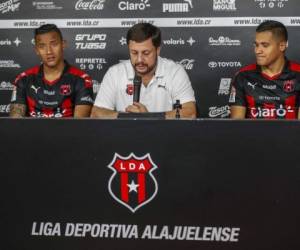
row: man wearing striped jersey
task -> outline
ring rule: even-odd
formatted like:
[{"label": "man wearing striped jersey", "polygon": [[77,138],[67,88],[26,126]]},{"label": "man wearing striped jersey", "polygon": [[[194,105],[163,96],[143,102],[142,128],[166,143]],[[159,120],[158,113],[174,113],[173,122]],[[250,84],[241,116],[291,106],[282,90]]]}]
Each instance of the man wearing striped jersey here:
[{"label": "man wearing striped jersey", "polygon": [[92,82],[90,77],[82,71],[70,65],[64,59],[63,53],[65,46],[65,42],[62,37],[61,31],[53,24],[45,24],[35,30],[35,50],[38,56],[41,58],[42,64],[32,68],[18,75],[14,83],[14,88],[11,100],[10,117],[20,118],[21,117],[42,117],[46,118],[59,117],[89,117],[93,102]]},{"label": "man wearing striped jersey", "polygon": [[295,119],[299,118],[299,108],[300,102],[299,98],[300,88],[300,65],[290,61],[285,57],[285,53],[288,43],[288,33],[286,27],[281,23],[277,21],[266,21],[257,26],[254,47],[256,59],[256,64],[249,65],[243,68],[236,74],[231,91],[230,99],[231,109],[231,118],[236,119],[250,118],[253,119]]}]

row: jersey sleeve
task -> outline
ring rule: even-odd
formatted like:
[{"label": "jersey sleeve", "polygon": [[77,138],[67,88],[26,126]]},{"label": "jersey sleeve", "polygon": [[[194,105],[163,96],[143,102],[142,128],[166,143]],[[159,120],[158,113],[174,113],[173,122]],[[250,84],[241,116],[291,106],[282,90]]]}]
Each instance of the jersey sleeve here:
[{"label": "jersey sleeve", "polygon": [[91,77],[86,74],[79,78],[78,83],[76,87],[75,105],[93,105],[94,101],[93,100],[93,92],[92,81]]},{"label": "jersey sleeve", "polygon": [[229,104],[232,106],[246,106],[245,94],[243,86],[244,79],[242,75],[239,72],[234,78],[232,86],[229,100]]},{"label": "jersey sleeve", "polygon": [[296,77],[296,83],[297,81],[296,87],[297,85],[296,89],[299,94],[298,95],[297,100],[295,104],[296,108],[300,108],[300,74],[297,74]]},{"label": "jersey sleeve", "polygon": [[195,102],[195,98],[194,91],[188,76],[186,72],[182,66],[178,65],[178,70],[177,70],[172,78],[172,84],[174,87],[172,91],[172,100],[174,104],[177,100],[179,100],[181,104],[183,104],[189,102]]},{"label": "jersey sleeve", "polygon": [[110,68],[106,73],[104,76],[98,92],[96,98],[95,103],[94,105],[98,107],[104,108],[112,110],[115,110],[116,106],[116,100],[115,102],[116,96],[116,90],[114,81],[114,77],[113,77],[117,72],[113,73],[113,68]]},{"label": "jersey sleeve", "polygon": [[11,104],[25,104],[26,106],[26,78],[23,74],[18,75],[15,80],[13,84],[14,85],[13,88],[11,99]]}]

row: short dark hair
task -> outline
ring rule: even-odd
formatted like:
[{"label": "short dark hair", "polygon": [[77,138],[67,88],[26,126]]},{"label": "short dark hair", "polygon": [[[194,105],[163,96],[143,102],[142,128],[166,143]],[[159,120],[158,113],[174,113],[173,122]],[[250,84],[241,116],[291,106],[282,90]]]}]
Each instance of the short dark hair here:
[{"label": "short dark hair", "polygon": [[149,23],[138,23],[130,28],[127,33],[127,43],[128,45],[130,40],[137,42],[143,42],[150,38],[152,39],[152,42],[155,47],[160,47],[161,43],[161,32],[159,28]]},{"label": "short dark hair", "polygon": [[283,41],[288,41],[288,33],[286,28],[285,25],[280,22],[272,20],[262,22],[256,29],[257,34],[258,33],[268,31],[272,32],[272,33],[275,37],[285,40]]},{"label": "short dark hair", "polygon": [[34,34],[35,40],[37,36],[37,35],[46,34],[44,33],[54,32],[58,33],[59,36],[62,41],[63,39],[63,37],[61,32],[59,28],[54,24],[45,24],[39,27],[40,28],[35,29]]}]

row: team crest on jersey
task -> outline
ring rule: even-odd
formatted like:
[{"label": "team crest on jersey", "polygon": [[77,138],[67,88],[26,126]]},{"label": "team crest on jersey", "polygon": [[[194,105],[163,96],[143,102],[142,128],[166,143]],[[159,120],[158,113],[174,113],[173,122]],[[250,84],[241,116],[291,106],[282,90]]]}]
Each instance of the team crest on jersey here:
[{"label": "team crest on jersey", "polygon": [[289,93],[294,91],[295,87],[295,83],[294,80],[286,80],[285,82],[284,80],[284,84],[283,87],[284,91]]},{"label": "team crest on jersey", "polygon": [[133,92],[134,88],[133,84],[127,84],[126,93],[129,95],[133,95]]},{"label": "team crest on jersey", "polygon": [[107,166],[114,172],[110,178],[108,184],[108,189],[110,194],[116,201],[129,209],[133,213],[146,204],[153,200],[156,195],[158,191],[158,185],[156,180],[152,173],[157,167],[152,160],[150,154],[147,154],[141,157],[135,156],[133,152],[128,156],[124,157],[116,153],[115,154],[112,162]]},{"label": "team crest on jersey", "polygon": [[62,86],[61,84],[60,90],[60,94],[63,95],[70,95],[71,93],[71,86],[68,84],[63,84]]}]

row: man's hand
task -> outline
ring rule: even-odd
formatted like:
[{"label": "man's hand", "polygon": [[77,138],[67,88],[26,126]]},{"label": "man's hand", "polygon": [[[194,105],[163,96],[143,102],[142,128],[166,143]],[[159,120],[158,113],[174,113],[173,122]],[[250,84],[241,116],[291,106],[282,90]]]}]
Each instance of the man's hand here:
[{"label": "man's hand", "polygon": [[231,115],[230,113],[230,118],[233,119],[245,119],[246,115],[246,107],[242,106],[238,106],[234,105],[230,107]]},{"label": "man's hand", "polygon": [[21,118],[25,116],[26,112],[26,105],[22,104],[11,104],[10,107],[10,112],[9,116],[13,118]]},{"label": "man's hand", "polygon": [[74,111],[74,118],[90,117],[90,115],[92,107],[91,105],[76,105]]},{"label": "man's hand", "polygon": [[142,104],[138,102],[134,102],[133,105],[129,105],[125,110],[126,112],[135,113],[144,113],[148,112],[147,108]]},{"label": "man's hand", "polygon": [[91,118],[109,119],[116,119],[118,116],[118,112],[117,112],[113,110],[108,109],[101,107],[93,106],[91,113]]}]

